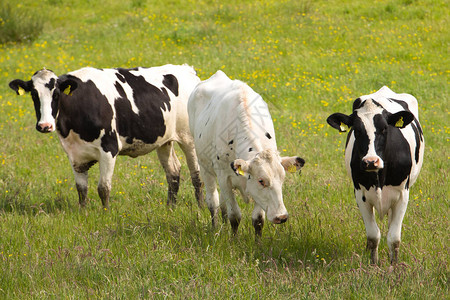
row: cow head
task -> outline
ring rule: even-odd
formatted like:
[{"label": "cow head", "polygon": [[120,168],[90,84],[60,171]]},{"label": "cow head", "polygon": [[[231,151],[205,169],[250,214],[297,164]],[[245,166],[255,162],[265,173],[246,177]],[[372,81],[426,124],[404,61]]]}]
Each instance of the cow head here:
[{"label": "cow head", "polygon": [[389,113],[379,104],[375,100],[371,99],[362,100],[358,97],[353,104],[353,112],[350,116],[340,113],[334,113],[327,118],[328,124],[341,132],[346,132],[349,127],[352,128],[349,134],[353,133],[355,141],[353,147],[353,156],[357,155],[357,157],[360,161],[360,166],[362,170],[376,172],[384,167],[384,155],[387,142],[390,132],[403,128],[409,124],[414,120],[414,115],[408,111],[400,111],[396,113]]},{"label": "cow head", "polygon": [[58,102],[62,91],[68,95],[72,93],[77,86],[76,82],[70,79],[63,81],[59,80],[55,73],[45,68],[36,72],[29,81],[24,81],[17,78],[9,83],[10,88],[14,90],[19,95],[23,95],[26,93],[30,92],[33,100],[37,120],[36,129],[40,132],[46,133],[55,131],[55,120],[58,110]]},{"label": "cow head", "polygon": [[258,155],[254,159],[246,161],[241,159],[238,159],[231,163],[231,167],[238,175],[247,177],[246,189],[246,193],[250,195],[256,203],[266,211],[268,220],[276,224],[284,223],[288,219],[288,214],[283,202],[282,190],[282,186],[285,176],[285,171],[294,172],[301,169],[305,162],[301,157],[280,157],[276,151],[270,150],[265,150]]}]

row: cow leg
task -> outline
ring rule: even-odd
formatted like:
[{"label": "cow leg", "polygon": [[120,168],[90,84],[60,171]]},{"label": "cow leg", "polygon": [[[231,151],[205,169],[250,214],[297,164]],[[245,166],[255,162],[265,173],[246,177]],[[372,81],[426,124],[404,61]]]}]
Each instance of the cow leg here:
[{"label": "cow leg", "polygon": [[87,171],[83,172],[79,172],[74,169],[73,170],[76,184],[76,188],[78,192],[79,200],[79,204],[81,207],[85,207],[87,202],[88,182],[88,173]]},{"label": "cow leg", "polygon": [[226,206],[226,210],[229,222],[232,228],[233,234],[237,234],[237,231],[240,223],[241,217],[241,212],[237,202],[235,198],[231,184],[227,177],[218,176],[224,179],[219,179],[219,184],[221,192],[220,195],[220,206],[222,207]]},{"label": "cow leg", "polygon": [[217,217],[219,206],[219,195],[217,189],[216,180],[216,176],[214,172],[208,169],[200,168],[201,177],[203,180],[205,186],[206,196],[206,203],[211,214],[212,225],[214,229],[217,225]]},{"label": "cow leg", "polygon": [[374,209],[372,205],[366,202],[368,200],[363,200],[363,192],[360,190],[356,190],[355,195],[358,206],[363,219],[365,226],[367,238],[367,249],[369,249],[371,253],[371,264],[377,264],[378,260],[378,246],[380,239],[381,235],[375,219]]},{"label": "cow leg", "polygon": [[99,163],[100,176],[97,189],[99,196],[102,202],[103,207],[105,210],[109,208],[109,203],[111,187],[112,178],[114,170],[115,165],[116,157],[112,157],[110,153],[103,153]]},{"label": "cow leg", "polygon": [[255,203],[254,209],[252,213],[252,223],[254,227],[255,230],[255,234],[256,238],[260,238],[262,234],[262,229],[264,225],[265,217],[265,213],[263,209],[257,204]]},{"label": "cow leg", "polygon": [[409,198],[409,190],[404,190],[399,200],[396,205],[391,208],[391,212],[388,232],[387,237],[387,243],[390,250],[390,258],[391,264],[395,264],[398,262],[398,258],[399,248],[401,240],[401,232],[402,222],[406,211]]},{"label": "cow leg", "polygon": [[166,179],[168,184],[168,194],[167,205],[176,205],[176,199],[179,188],[180,178],[180,173],[181,165],[177,157],[173,146],[173,142],[168,142],[157,149],[157,152],[159,160],[162,165],[166,175]]},{"label": "cow leg", "polygon": [[200,174],[198,162],[195,150],[193,143],[191,144],[183,143],[179,143],[180,147],[185,154],[187,163],[190,173],[192,183],[195,189],[195,196],[199,207],[203,207],[204,203],[203,194],[203,184],[200,178]]}]

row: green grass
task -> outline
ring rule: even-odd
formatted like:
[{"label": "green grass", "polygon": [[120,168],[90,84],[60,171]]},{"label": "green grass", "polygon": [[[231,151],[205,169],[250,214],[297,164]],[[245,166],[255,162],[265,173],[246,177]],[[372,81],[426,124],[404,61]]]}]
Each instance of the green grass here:
[{"label": "green grass", "polygon": [[[227,299],[231,298],[346,299],[441,299],[448,298],[449,254],[449,101],[448,84],[449,6],[445,1],[419,0],[388,1],[205,1],[69,1],[61,0],[35,1],[26,0],[18,4],[7,0],[13,10],[38,15],[44,24],[43,31],[30,43],[9,43],[0,46],[0,178],[0,299],[56,298],[176,298]],[[33,105],[29,96],[19,97],[6,85],[12,79],[29,79],[34,72],[44,66],[60,74],[86,66],[112,67],[156,66],[167,63],[193,65],[203,80],[222,68],[230,77],[248,82],[269,104],[276,129],[279,150],[289,155],[300,154],[307,162],[301,175],[288,176],[284,188],[285,204],[290,214],[289,222],[278,226],[266,223],[261,241],[255,242],[250,218],[252,205],[241,204],[243,217],[238,236],[232,236],[229,224],[212,231],[208,211],[197,207],[184,158],[179,150],[183,170],[178,205],[172,210],[165,206],[167,184],[155,152],[136,159],[124,157],[118,159],[114,176],[110,211],[103,213],[96,189],[98,166],[90,170],[90,201],[86,209],[80,209],[70,166],[56,134],[43,135],[36,131]],[[426,142],[425,161],[419,180],[411,189],[409,206],[404,220],[399,266],[390,270],[386,243],[387,221],[379,222],[382,233],[379,268],[369,265],[364,226],[354,200],[350,180],[345,173],[343,154],[345,137],[326,125],[326,117],[336,111],[350,113],[352,99],[379,89],[382,85],[417,96]]]}]

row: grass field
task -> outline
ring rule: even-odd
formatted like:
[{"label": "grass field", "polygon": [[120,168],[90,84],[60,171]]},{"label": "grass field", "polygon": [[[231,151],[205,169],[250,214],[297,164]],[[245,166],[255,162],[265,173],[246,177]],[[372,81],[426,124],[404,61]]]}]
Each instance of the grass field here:
[{"label": "grass field", "polygon": [[[25,0],[17,2],[8,0],[11,14],[20,16],[19,23],[34,17],[43,24],[40,34],[23,42],[7,42],[0,46],[0,299],[70,298],[268,299],[449,299],[449,194],[450,147],[449,106],[449,4],[445,1],[425,0],[331,1],[212,1]],[[36,131],[33,105],[30,96],[17,97],[7,84],[17,78],[28,80],[35,71],[45,67],[61,74],[86,66],[103,67],[157,66],[168,63],[193,65],[203,80],[221,69],[233,78],[246,81],[268,102],[274,121],[280,153],[305,157],[306,163],[301,175],[288,176],[284,188],[284,202],[290,214],[288,222],[278,226],[266,223],[261,241],[255,242],[251,217],[252,205],[241,204],[243,217],[237,237],[232,235],[229,224],[211,230],[209,210],[197,207],[184,158],[178,150],[183,166],[178,205],[173,210],[166,206],[167,183],[155,152],[136,159],[124,157],[118,159],[115,169],[110,212],[103,212],[96,190],[98,166],[90,170],[90,201],[85,209],[80,209],[71,169],[56,134],[43,135]],[[387,220],[378,221],[382,232],[379,267],[370,266],[364,227],[353,196],[351,181],[345,173],[343,153],[346,138],[325,124],[327,116],[334,112],[350,113],[352,100],[377,90],[383,85],[415,96],[419,100],[420,118],[426,139],[425,160],[419,180],[411,189],[409,206],[403,224],[399,265],[390,269],[386,240]],[[2,15],[0,27],[5,23]]]}]

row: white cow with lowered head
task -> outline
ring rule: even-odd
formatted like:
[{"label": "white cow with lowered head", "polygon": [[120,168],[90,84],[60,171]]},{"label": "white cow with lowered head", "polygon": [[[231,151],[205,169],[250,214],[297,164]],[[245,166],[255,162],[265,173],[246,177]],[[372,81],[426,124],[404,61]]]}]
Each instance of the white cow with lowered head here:
[{"label": "white cow with lowered head", "polygon": [[[260,237],[266,212],[268,220],[276,224],[284,223],[288,218],[288,213],[283,202],[282,187],[286,170],[293,172],[297,171],[306,163],[301,157],[280,157],[277,148],[273,123],[267,105],[259,94],[254,91],[246,84],[238,80],[232,80],[223,72],[219,70],[210,78],[199,83],[190,96],[188,104],[189,124],[194,138],[196,151],[199,160],[201,177],[205,184],[207,205],[211,213],[213,226],[217,225],[217,213],[220,206],[224,220],[227,214],[234,233],[236,233],[241,219],[240,209],[233,193],[233,189],[239,189],[245,201],[250,197],[256,202],[252,215],[252,220],[256,235]],[[221,191],[220,198],[216,186],[216,178]]]}]

